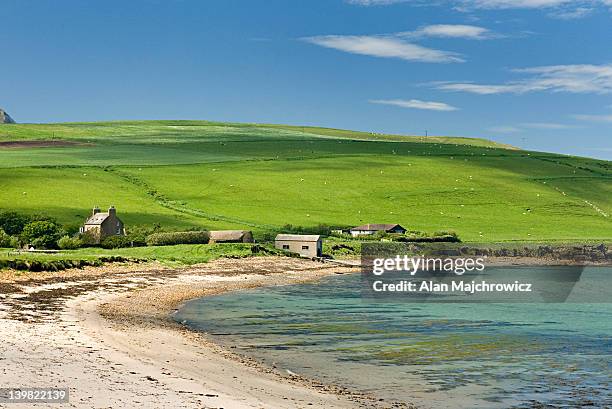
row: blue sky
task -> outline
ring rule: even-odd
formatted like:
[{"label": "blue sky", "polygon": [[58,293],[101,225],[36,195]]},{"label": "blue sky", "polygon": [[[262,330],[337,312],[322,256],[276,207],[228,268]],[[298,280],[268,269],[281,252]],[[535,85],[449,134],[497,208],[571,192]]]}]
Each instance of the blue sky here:
[{"label": "blue sky", "polygon": [[0,105],[19,122],[48,122],[133,119],[199,119],[315,125],[380,132],[484,137],[532,149],[612,159],[612,0],[416,0],[232,1],[58,1],[4,0],[0,39],[2,44]]}]

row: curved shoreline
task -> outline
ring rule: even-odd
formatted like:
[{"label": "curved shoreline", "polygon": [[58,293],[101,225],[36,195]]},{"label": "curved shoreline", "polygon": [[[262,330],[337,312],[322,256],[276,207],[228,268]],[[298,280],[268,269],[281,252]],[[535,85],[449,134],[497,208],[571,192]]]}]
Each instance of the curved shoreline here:
[{"label": "curved shoreline", "polygon": [[[314,281],[329,275],[358,272],[355,268],[328,265],[308,260],[279,257],[255,257],[244,259],[221,259],[202,265],[178,269],[163,268],[158,265],[116,265],[58,272],[14,275],[5,271],[0,275],[0,375],[4,386],[69,387],[71,404],[75,407],[192,408],[351,408],[362,407],[373,408],[406,407],[411,405],[378,400],[374,397],[279,371],[211,342],[205,335],[191,330],[175,322],[170,315],[187,300],[237,290]],[[513,259],[509,264],[530,264]]]}]

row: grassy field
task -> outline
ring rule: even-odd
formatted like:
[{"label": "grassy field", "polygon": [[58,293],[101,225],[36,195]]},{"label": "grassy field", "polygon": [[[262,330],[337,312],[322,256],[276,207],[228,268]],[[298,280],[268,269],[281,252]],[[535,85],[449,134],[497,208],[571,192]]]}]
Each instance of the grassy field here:
[{"label": "grassy field", "polygon": [[[207,227],[211,229],[246,228],[258,234],[280,230],[287,224],[310,227],[322,224],[349,226],[367,223],[399,223],[409,229],[426,231],[455,230],[464,241],[479,242],[512,241],[612,241],[612,162],[521,150],[480,139],[383,135],[323,128],[188,121],[139,121],[127,122],[26,125],[0,125],[0,209],[49,214],[65,224],[80,224],[94,205],[115,205],[127,226],[158,223],[169,228]],[[2,147],[8,141],[47,141],[48,147]]]}]

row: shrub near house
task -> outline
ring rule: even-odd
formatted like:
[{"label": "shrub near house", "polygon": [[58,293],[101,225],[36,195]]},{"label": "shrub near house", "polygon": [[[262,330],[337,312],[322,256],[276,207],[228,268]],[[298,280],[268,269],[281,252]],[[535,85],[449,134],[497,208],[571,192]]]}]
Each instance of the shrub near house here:
[{"label": "shrub near house", "polygon": [[21,234],[26,224],[27,224],[33,221],[31,217],[26,215],[10,211],[0,212],[0,227],[6,234],[14,236]]},{"label": "shrub near house", "polygon": [[147,237],[146,242],[148,246],[161,246],[183,244],[207,244],[210,239],[210,235],[208,231],[187,231],[185,232],[179,232],[157,233],[152,234]]},{"label": "shrub near house", "polygon": [[63,237],[58,240],[58,247],[63,250],[71,250],[80,248],[83,244],[82,240],[80,238],[76,237],[63,236]]},{"label": "shrub near house", "polygon": [[43,248],[50,249],[57,248],[57,243],[63,233],[61,228],[56,223],[49,221],[35,221],[26,225],[21,233],[22,242],[29,246],[36,248]]},{"label": "shrub near house", "polygon": [[14,248],[18,247],[19,243],[17,238],[8,234],[2,229],[0,227],[0,248]]},{"label": "shrub near house", "polygon": [[119,236],[109,236],[104,238],[99,244],[100,247],[107,249],[111,249],[131,247],[139,247],[143,246],[143,243],[138,241],[134,241],[132,237],[127,236],[123,236],[117,235]]}]

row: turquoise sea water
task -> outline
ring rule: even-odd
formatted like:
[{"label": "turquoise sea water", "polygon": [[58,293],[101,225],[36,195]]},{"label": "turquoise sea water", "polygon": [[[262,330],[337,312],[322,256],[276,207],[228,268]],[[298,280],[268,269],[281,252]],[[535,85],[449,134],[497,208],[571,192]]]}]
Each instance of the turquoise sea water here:
[{"label": "turquoise sea water", "polygon": [[[612,407],[612,395],[610,385],[612,346],[612,303],[586,304],[568,303],[546,304],[480,304],[384,303],[361,300],[359,274],[328,277],[318,283],[264,288],[193,300],[185,305],[176,315],[177,320],[195,329],[207,332],[216,341],[280,369],[372,393],[387,400],[400,400],[428,408],[455,408]],[[601,276],[601,288],[612,288],[612,267],[585,268],[585,273]]]}]

